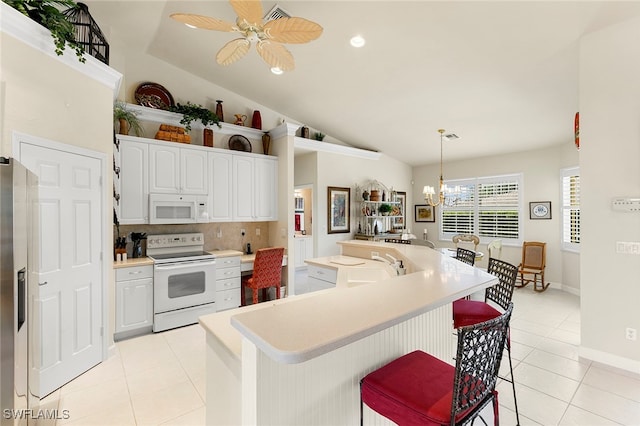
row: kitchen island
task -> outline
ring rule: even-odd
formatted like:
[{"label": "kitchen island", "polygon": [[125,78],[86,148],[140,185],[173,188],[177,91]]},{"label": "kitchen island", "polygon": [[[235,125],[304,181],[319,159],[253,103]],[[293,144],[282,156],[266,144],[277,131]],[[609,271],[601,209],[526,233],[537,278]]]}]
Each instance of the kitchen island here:
[{"label": "kitchen island", "polygon": [[[453,359],[455,342],[452,325],[451,302],[496,283],[495,277],[426,247],[364,241],[340,242],[343,258],[368,260],[353,266],[332,263],[338,270],[338,281],[335,288],[204,316],[199,320],[207,332],[207,424],[285,424],[298,425],[357,424],[359,416],[359,380],[367,373],[394,358],[418,348],[425,350],[448,362]],[[380,273],[381,280],[369,284],[350,286],[341,281],[350,275],[343,272],[349,268],[366,268],[373,253],[383,258],[388,254],[402,260],[407,267],[407,275],[399,276]],[[375,421],[366,417],[368,425]]]}]

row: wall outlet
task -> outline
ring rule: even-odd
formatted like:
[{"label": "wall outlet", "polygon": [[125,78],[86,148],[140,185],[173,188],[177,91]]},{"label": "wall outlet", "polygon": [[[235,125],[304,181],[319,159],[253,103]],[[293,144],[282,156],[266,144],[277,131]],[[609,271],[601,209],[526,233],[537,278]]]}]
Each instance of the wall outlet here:
[{"label": "wall outlet", "polygon": [[256,228],[256,236],[260,236],[261,233],[260,228]]},{"label": "wall outlet", "polygon": [[220,227],[218,227],[217,234],[217,238],[222,238],[222,231]]},{"label": "wall outlet", "polygon": [[245,236],[245,230],[243,227],[241,230],[241,235],[244,236]]},{"label": "wall outlet", "polygon": [[376,256],[379,256],[379,252],[372,251],[371,254],[372,258]]},{"label": "wall outlet", "polygon": [[626,339],[629,340],[633,341],[637,340],[637,330],[633,328],[626,328],[625,333]]}]

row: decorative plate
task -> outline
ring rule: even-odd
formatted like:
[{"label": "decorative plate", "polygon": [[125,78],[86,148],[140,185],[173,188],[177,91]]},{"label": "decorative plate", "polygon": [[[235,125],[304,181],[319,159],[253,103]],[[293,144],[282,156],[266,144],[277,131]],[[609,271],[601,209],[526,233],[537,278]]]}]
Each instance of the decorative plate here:
[{"label": "decorative plate", "polygon": [[232,135],[229,139],[229,149],[234,150],[248,152],[252,152],[252,146],[249,140],[245,137],[241,135]]},{"label": "decorative plate", "polygon": [[168,110],[170,107],[175,105],[174,100],[169,91],[159,84],[150,82],[140,83],[135,92],[135,99],[138,104],[147,107],[157,109]]}]

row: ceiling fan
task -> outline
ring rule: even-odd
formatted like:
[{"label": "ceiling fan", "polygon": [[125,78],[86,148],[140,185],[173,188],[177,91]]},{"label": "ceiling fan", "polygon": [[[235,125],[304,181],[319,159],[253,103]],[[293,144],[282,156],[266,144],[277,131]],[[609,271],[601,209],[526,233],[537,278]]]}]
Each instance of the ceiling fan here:
[{"label": "ceiling fan", "polygon": [[279,69],[283,71],[292,71],[295,67],[295,62],[293,56],[281,43],[291,43],[300,44],[309,42],[317,38],[322,34],[323,28],[316,23],[300,17],[283,17],[263,23],[263,8],[260,0],[230,0],[231,5],[238,16],[235,24],[212,17],[200,15],[181,13],[173,13],[170,17],[191,27],[219,31],[240,33],[243,37],[235,39],[224,45],[216,55],[217,63],[226,66],[242,58],[249,50],[251,44],[255,43],[257,52],[270,67]]}]

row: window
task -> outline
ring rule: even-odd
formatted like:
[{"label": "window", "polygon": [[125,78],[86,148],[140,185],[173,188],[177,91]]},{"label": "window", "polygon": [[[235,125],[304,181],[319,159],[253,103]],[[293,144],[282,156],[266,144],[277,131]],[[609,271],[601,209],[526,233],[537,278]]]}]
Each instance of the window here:
[{"label": "window", "polygon": [[483,243],[487,243],[494,239],[499,238],[506,242],[517,244],[521,243],[522,191],[522,174],[509,175],[458,180],[452,180],[445,182],[447,188],[455,188],[445,195],[445,204],[440,210],[440,239],[449,239],[460,233],[465,233],[478,235]]},{"label": "window", "polygon": [[561,170],[562,198],[561,202],[562,208],[562,243],[563,249],[571,251],[579,251],[580,235],[580,176],[578,167],[574,167]]}]

